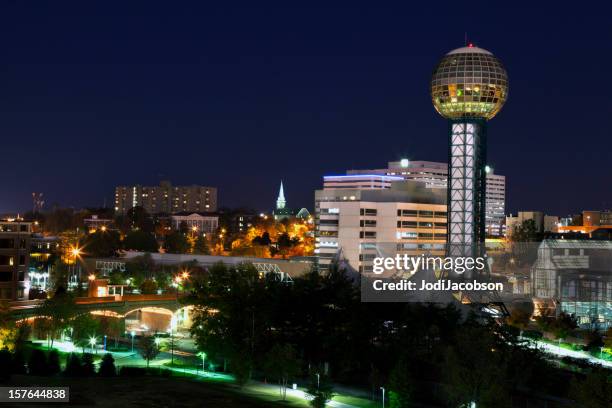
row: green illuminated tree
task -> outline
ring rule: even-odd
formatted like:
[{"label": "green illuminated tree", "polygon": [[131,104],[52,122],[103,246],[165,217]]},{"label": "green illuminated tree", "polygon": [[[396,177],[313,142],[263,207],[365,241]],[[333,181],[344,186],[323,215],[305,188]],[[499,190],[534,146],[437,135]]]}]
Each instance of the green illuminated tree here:
[{"label": "green illuminated tree", "polygon": [[154,336],[142,336],[138,342],[138,350],[140,355],[146,360],[148,369],[150,361],[154,359],[159,354],[160,350],[158,345],[156,344]]},{"label": "green illuminated tree", "polygon": [[82,348],[82,352],[85,353],[85,348],[89,346],[90,339],[96,336],[99,331],[99,323],[89,312],[76,316],[71,322],[72,329],[72,339],[74,344]]},{"label": "green illuminated tree", "polygon": [[58,337],[61,332],[67,328],[75,312],[75,303],[72,296],[62,290],[58,290],[53,297],[44,301],[42,305],[37,308],[36,315],[40,318],[35,322],[41,327],[43,327],[48,340],[48,347],[51,348],[55,339]]},{"label": "green illuminated tree", "polygon": [[332,385],[328,376],[323,374],[313,374],[311,376],[309,385],[306,392],[311,398],[309,402],[310,405],[315,408],[325,408],[326,404],[332,399],[334,394]]},{"label": "green illuminated tree", "polygon": [[409,364],[409,360],[407,355],[403,354],[397,362],[390,375],[388,389],[389,387],[389,404],[390,408],[406,408],[412,406],[414,391],[415,393],[414,380],[411,375],[411,368]]},{"label": "green illuminated tree", "polygon": [[289,380],[296,375],[299,374],[300,365],[296,355],[295,349],[289,344],[275,344],[265,356],[264,359],[264,371],[267,376],[277,379],[280,390],[279,390],[282,400],[286,400],[286,393]]}]

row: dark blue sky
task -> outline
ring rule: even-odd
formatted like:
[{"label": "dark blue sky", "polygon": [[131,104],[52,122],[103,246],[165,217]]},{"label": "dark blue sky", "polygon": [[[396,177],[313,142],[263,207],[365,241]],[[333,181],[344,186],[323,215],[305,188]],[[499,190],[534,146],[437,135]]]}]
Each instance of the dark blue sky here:
[{"label": "dark blue sky", "polygon": [[321,177],[351,168],[374,168],[401,157],[444,161],[447,153],[447,124],[432,108],[427,90],[430,74],[438,59],[446,52],[463,44],[466,30],[471,41],[501,57],[510,75],[510,101],[489,127],[489,162],[508,179],[508,210],[539,209],[555,214],[612,206],[612,156],[610,122],[612,114],[612,27],[609,10],[582,3],[551,8],[532,1],[528,8],[512,2],[423,2],[418,8],[409,1],[383,6],[381,2],[285,2],[277,4],[224,2],[113,2],[4,1],[0,6],[0,134],[2,157],[0,212],[31,208],[31,191],[44,192],[46,203],[77,206],[111,205],[115,184],[155,184],[162,178],[178,184],[218,185],[221,205],[247,205],[260,209],[272,208],[281,177],[290,207],[312,206],[313,190],[321,186]]}]

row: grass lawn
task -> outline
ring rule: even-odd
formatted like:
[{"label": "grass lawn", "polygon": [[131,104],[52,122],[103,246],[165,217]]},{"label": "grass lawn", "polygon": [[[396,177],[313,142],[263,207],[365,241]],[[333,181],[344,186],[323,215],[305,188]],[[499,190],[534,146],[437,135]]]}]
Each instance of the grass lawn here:
[{"label": "grass lawn", "polygon": [[[220,408],[233,407],[240,408],[251,407],[255,408],[274,407],[298,407],[307,405],[299,405],[293,402],[281,402],[277,396],[263,395],[250,391],[248,387],[242,390],[232,386],[224,386],[183,378],[167,378],[148,376],[143,377],[83,378],[47,377],[14,376],[9,384],[4,386],[70,386],[70,392],[71,406],[110,408],[125,407],[193,407]],[[20,407],[49,406],[50,404],[21,403],[23,404],[3,404],[3,406]]]},{"label": "grass lawn", "polygon": [[355,406],[355,407],[368,408],[380,408],[382,403],[379,401],[375,401],[368,399],[350,396],[342,395],[335,395],[332,400],[335,401]]}]

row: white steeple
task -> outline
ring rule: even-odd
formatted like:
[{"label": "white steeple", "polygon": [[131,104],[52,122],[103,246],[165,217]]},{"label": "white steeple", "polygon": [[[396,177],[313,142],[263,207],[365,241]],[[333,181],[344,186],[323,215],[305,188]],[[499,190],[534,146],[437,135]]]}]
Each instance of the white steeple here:
[{"label": "white steeple", "polygon": [[281,179],[279,194],[277,200],[276,208],[277,210],[282,209],[284,209],[286,205],[286,201],[284,196],[284,192],[283,183]]}]

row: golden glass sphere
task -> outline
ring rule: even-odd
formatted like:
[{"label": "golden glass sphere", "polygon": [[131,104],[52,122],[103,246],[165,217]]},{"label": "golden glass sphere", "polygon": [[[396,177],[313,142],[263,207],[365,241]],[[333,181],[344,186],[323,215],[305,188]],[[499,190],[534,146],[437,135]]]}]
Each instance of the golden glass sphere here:
[{"label": "golden glass sphere", "polygon": [[500,111],[508,96],[508,77],[505,69],[499,59],[488,51],[471,45],[456,49],[445,55],[438,64],[433,73],[430,90],[433,105],[440,115],[448,119],[481,118],[488,120],[492,118]]}]

